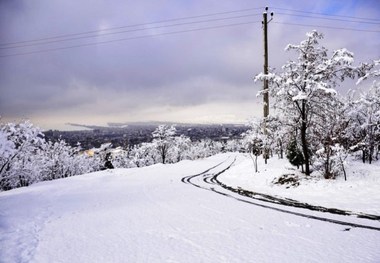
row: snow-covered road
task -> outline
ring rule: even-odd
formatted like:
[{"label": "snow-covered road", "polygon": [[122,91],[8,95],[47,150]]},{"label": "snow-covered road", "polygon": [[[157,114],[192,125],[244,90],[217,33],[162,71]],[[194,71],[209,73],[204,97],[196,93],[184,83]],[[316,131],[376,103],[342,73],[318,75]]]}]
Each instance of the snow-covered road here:
[{"label": "snow-covered road", "polygon": [[[124,169],[105,171],[54,181],[41,183],[28,187],[0,193],[0,262],[380,262],[380,231],[345,226],[281,212],[234,199],[191,185],[187,176],[210,173],[216,173],[228,167],[236,156],[236,164],[240,162],[241,156],[232,154],[222,154],[204,160],[186,161],[171,165],[158,165],[137,169]],[[217,187],[207,183],[209,176],[201,187]],[[342,216],[328,215],[332,219],[342,220]],[[309,210],[308,214],[316,213]]]}]

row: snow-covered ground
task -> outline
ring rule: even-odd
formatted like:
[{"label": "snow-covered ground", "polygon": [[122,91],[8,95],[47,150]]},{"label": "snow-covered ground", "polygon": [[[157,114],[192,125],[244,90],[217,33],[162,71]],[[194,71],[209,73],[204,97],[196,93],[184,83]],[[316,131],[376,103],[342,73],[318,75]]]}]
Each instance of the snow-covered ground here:
[{"label": "snow-covered ground", "polygon": [[[267,165],[264,164],[263,158],[258,158],[259,173],[255,173],[252,159],[247,156],[244,160],[221,175],[219,179],[224,183],[233,187],[240,187],[244,189],[266,194],[294,199],[299,201],[331,208],[335,208],[378,215],[380,216],[380,162],[375,162],[371,164],[364,164],[360,161],[351,159],[345,167],[347,174],[347,182],[342,175],[334,180],[321,180],[321,175],[313,174],[309,179],[302,174],[285,159],[279,159],[276,157],[269,159]],[[293,174],[300,177],[302,181],[298,187],[293,187],[288,184],[281,185],[271,183],[277,178],[284,174]]]},{"label": "snow-covered ground", "polygon": [[[354,228],[339,224],[312,219],[245,202],[211,191],[218,188],[200,179],[194,182],[204,188],[195,187],[182,179],[186,176],[213,174],[226,168],[236,155],[237,160],[231,168],[219,177],[223,182],[253,188],[258,191],[285,194],[310,200],[319,199],[313,203],[331,205],[345,205],[345,200],[355,200],[352,196],[342,199],[351,192],[344,184],[351,184],[352,195],[367,194],[361,197],[361,201],[347,208],[374,213],[379,212],[378,193],[368,193],[362,188],[366,187],[373,192],[380,180],[373,178],[377,174],[363,175],[366,180],[359,180],[350,175],[348,183],[341,181],[320,183],[311,181],[297,190],[270,186],[271,177],[264,173],[264,166],[260,165],[261,173],[254,175],[249,159],[240,154],[221,154],[203,160],[185,161],[171,165],[158,165],[135,169],[116,169],[47,182],[0,193],[0,262],[380,262],[380,231],[362,228]],[[278,161],[273,161],[271,170],[272,176],[283,169]],[[344,220],[344,216],[330,215],[332,219]],[[334,192],[333,186],[337,186],[339,194]],[[380,222],[370,222],[380,228]],[[295,211],[288,206],[281,209]],[[336,199],[331,204],[329,199]],[[212,167],[210,171],[200,174]]]}]

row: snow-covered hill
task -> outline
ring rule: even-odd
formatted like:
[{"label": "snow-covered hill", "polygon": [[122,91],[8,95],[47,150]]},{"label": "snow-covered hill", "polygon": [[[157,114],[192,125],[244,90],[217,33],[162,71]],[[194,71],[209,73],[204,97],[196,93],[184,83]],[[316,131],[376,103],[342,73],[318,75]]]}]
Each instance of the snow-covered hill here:
[{"label": "snow-covered hill", "polygon": [[[182,162],[170,165],[155,165],[143,168],[110,170],[47,182],[0,193],[0,262],[380,262],[380,222],[350,218],[293,208],[253,202],[243,197],[233,198],[202,176],[215,174],[229,166],[236,156],[236,161],[227,173],[221,175],[218,179],[241,186],[242,182],[249,187],[253,187],[246,177],[237,176],[245,171],[250,174],[247,158],[240,154],[221,154],[203,160]],[[371,225],[374,229],[369,229],[308,218],[300,214],[326,216],[335,220]],[[288,213],[280,210],[296,211],[299,215]],[[306,197],[309,193],[307,189],[300,188]],[[365,211],[379,212],[376,207]],[[321,187],[309,189],[324,191]],[[320,194],[320,199],[330,199]],[[185,177],[198,174],[198,177]]]}]

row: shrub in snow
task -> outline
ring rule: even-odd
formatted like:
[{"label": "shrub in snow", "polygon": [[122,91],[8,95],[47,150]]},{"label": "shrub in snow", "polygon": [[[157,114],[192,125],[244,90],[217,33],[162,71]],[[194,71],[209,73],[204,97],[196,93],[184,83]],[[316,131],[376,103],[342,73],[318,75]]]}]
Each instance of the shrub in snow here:
[{"label": "shrub in snow", "polygon": [[301,166],[303,171],[303,165],[305,161],[302,153],[297,144],[297,142],[295,138],[293,138],[290,142],[287,147],[287,152],[286,156],[290,163],[298,168]]},{"label": "shrub in snow", "polygon": [[344,175],[345,180],[347,179],[346,176],[345,165],[347,164],[346,161],[348,155],[348,151],[344,149],[341,145],[337,144],[332,146],[328,144],[326,147],[320,149],[316,152],[315,157],[314,165],[313,166],[315,170],[322,174],[325,179],[334,179],[340,175]]}]

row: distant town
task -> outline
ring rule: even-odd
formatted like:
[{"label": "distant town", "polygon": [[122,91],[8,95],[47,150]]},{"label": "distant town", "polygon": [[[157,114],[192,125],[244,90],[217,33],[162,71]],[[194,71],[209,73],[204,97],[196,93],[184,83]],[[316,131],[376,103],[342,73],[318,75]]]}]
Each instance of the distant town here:
[{"label": "distant town", "polygon": [[[152,142],[152,133],[160,123],[133,123],[135,124],[121,125],[110,125],[106,127],[97,126],[75,125],[74,126],[84,127],[84,130],[74,131],[67,131],[49,130],[44,132],[46,140],[55,141],[62,139],[72,146],[77,146],[78,142],[83,149],[99,148],[103,143],[112,143],[112,147],[120,147],[127,148],[145,142]],[[177,135],[183,135],[187,136],[193,141],[204,139],[208,138],[215,141],[225,141],[231,139],[236,139],[241,138],[241,134],[248,130],[248,127],[244,125],[226,124],[214,124],[210,125],[196,124],[180,124],[178,125],[174,125],[177,131]]]}]

